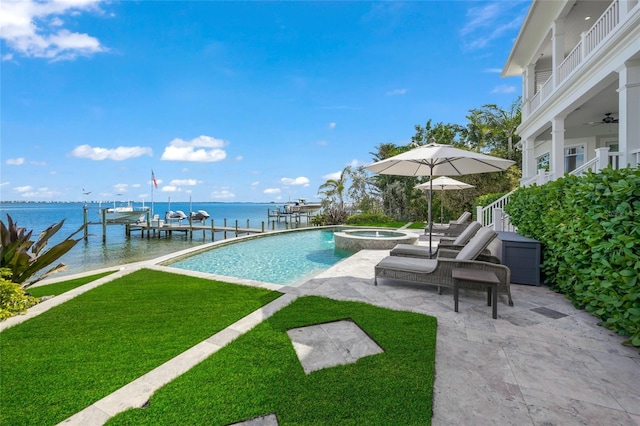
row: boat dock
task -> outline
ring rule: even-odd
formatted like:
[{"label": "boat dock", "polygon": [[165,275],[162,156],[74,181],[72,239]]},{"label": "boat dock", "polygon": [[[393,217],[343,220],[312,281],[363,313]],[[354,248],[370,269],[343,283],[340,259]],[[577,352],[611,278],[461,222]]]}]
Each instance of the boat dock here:
[{"label": "boat dock", "polygon": [[286,223],[301,223],[302,219],[305,219],[307,224],[308,224],[313,214],[312,212],[289,212],[279,208],[275,209],[267,209],[267,215],[270,221],[273,219],[279,223],[282,219]]},{"label": "boat dock", "polygon": [[294,227],[301,223],[301,218],[309,216],[305,214],[280,212],[279,216],[274,211],[268,210],[268,217],[270,224],[270,230],[262,221],[259,228],[251,227],[248,219],[245,226],[240,226],[237,219],[231,227],[225,218],[221,226],[215,224],[213,218],[208,225],[205,221],[194,221],[189,218],[177,221],[159,220],[156,216],[152,219],[148,213],[145,220],[132,222],[112,222],[105,220],[98,222],[89,221],[88,208],[85,207],[83,216],[84,220],[84,240],[88,239],[90,226],[102,226],[102,243],[106,242],[107,226],[119,225],[124,227],[126,236],[130,237],[133,233],[140,232],[141,237],[152,238],[170,237],[174,233],[182,233],[191,238],[198,232],[202,232],[202,238],[206,239],[209,232],[211,241],[215,241],[215,233],[222,233],[223,239],[245,235],[263,233],[276,230],[276,224],[283,218],[287,230],[290,226]]}]

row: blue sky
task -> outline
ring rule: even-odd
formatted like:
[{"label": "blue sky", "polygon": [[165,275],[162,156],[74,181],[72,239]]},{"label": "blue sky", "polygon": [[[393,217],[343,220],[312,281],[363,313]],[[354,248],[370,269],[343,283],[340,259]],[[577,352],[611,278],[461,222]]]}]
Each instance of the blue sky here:
[{"label": "blue sky", "polygon": [[[500,73],[529,6],[530,1],[294,2],[136,1],[71,0],[56,2],[2,0],[0,4],[1,102],[0,200],[38,201],[131,200],[137,202],[166,201],[281,202],[301,197],[317,201],[318,187],[348,165],[371,164],[373,152],[380,143],[406,144],[425,121],[464,124],[469,110],[492,102],[507,109],[522,91],[520,78],[501,79]],[[152,169],[159,188],[151,186]]]}]

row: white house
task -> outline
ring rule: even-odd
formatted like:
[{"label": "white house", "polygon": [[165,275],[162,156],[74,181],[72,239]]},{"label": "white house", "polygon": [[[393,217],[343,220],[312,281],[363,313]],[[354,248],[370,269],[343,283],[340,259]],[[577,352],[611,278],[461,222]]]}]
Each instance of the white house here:
[{"label": "white house", "polygon": [[557,179],[570,172],[577,173],[586,168],[598,170],[610,164],[616,167],[637,167],[640,162],[640,0],[533,0],[528,13],[503,69],[502,77],[522,76],[522,122],[517,131],[521,138],[520,147],[523,153],[523,184]]}]

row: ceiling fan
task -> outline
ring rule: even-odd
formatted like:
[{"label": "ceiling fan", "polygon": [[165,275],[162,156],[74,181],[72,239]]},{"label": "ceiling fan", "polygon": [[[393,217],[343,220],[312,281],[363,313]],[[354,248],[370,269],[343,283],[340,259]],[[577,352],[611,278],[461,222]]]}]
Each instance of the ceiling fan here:
[{"label": "ceiling fan", "polygon": [[619,120],[618,119],[613,117],[613,113],[605,113],[605,114],[604,118],[600,121],[592,122],[587,123],[592,126],[594,126],[604,124],[614,124],[619,122]]}]

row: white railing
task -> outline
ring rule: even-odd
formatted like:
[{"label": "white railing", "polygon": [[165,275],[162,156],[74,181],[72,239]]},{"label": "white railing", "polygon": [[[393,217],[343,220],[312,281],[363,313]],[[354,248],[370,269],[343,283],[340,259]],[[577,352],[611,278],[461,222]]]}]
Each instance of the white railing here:
[{"label": "white railing", "polygon": [[577,69],[582,61],[582,42],[580,42],[569,54],[560,65],[558,68],[558,83],[562,82],[576,69]]},{"label": "white railing", "polygon": [[482,226],[492,226],[494,223],[494,209],[498,208],[503,210],[508,202],[511,195],[515,190],[506,194],[497,200],[490,204],[486,206],[477,206],[476,213],[476,220],[482,224]]},{"label": "white railing", "polygon": [[[598,48],[620,23],[620,4],[619,0],[614,0],[590,29],[581,35],[581,40],[561,63],[557,70],[553,71],[557,74],[557,84],[565,81],[572,72],[579,68],[586,58]],[[553,78],[549,78],[544,84],[538,93],[532,96],[528,103],[528,113],[531,114],[543,104],[549,97],[557,87],[550,83]]]},{"label": "white railing", "polygon": [[616,170],[620,168],[620,163],[621,153],[617,152],[609,152],[608,155],[608,164],[606,164],[612,167],[612,168]]},{"label": "white railing", "polygon": [[587,162],[573,170],[574,171],[569,172],[570,175],[574,175],[579,176],[589,170],[595,171],[597,168],[598,158],[593,158],[593,159]]},{"label": "white railing", "polygon": [[619,0],[614,0],[592,27],[588,30],[584,36],[584,41],[585,57],[597,48],[619,23]]}]

